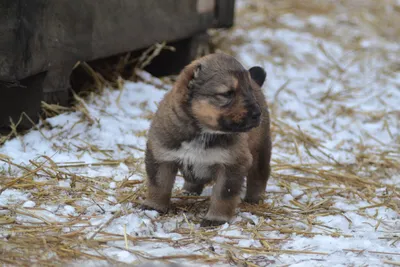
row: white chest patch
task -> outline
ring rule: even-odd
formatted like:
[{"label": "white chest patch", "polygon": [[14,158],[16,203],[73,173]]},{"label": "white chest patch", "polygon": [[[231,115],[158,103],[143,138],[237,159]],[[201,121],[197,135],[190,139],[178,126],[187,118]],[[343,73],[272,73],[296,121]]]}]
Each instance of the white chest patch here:
[{"label": "white chest patch", "polygon": [[189,142],[182,142],[180,149],[170,150],[166,149],[160,153],[162,160],[175,161],[182,163],[184,165],[202,165],[223,164],[232,163],[233,158],[228,149],[224,148],[204,148],[202,141],[198,139],[195,139]]}]

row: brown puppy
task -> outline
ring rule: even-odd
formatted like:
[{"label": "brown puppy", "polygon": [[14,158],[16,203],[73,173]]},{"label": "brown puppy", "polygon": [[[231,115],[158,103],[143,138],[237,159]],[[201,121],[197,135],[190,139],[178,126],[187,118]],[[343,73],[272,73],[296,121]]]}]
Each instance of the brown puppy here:
[{"label": "brown puppy", "polygon": [[205,184],[214,181],[214,185],[209,209],[200,226],[218,225],[229,221],[234,215],[236,207],[240,200],[240,193],[245,175],[247,179],[247,189],[245,201],[257,204],[265,190],[270,171],[271,144],[269,115],[266,101],[261,89],[266,77],[265,71],[260,67],[253,67],[247,70],[234,58],[226,54],[218,53],[200,58],[184,68],[180,74],[173,89],[167,93],[160,103],[149,130],[145,160],[147,176],[147,197],[143,206],[163,212],[168,210],[172,190],[177,172],[180,170],[185,180],[184,189],[189,193],[201,194]]}]

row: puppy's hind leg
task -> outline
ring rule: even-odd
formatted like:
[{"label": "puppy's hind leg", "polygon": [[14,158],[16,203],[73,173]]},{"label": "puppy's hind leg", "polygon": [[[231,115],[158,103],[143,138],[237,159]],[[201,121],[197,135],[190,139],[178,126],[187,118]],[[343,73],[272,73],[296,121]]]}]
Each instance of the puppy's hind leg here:
[{"label": "puppy's hind leg", "polygon": [[145,200],[141,208],[148,209],[153,209],[158,211],[164,213],[168,211],[171,195],[176,176],[178,168],[177,164],[173,162],[157,162],[154,158],[151,150],[147,149],[146,154],[145,160],[147,177],[147,195]]}]

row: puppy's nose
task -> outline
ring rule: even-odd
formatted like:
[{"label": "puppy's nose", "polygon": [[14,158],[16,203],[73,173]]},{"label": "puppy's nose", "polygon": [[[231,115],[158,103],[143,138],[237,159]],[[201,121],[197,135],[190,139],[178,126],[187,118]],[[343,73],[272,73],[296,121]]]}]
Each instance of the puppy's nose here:
[{"label": "puppy's nose", "polygon": [[256,107],[258,108],[253,108],[250,114],[252,120],[257,120],[259,119],[261,115],[261,111],[260,108]]}]

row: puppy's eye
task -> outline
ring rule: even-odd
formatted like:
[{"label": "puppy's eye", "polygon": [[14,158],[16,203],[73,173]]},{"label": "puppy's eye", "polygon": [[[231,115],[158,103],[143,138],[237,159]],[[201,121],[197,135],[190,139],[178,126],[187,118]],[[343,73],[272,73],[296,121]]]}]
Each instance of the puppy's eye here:
[{"label": "puppy's eye", "polygon": [[215,97],[218,102],[219,105],[223,107],[230,105],[233,102],[235,93],[233,90],[230,90],[225,92],[216,94]]},{"label": "puppy's eye", "polygon": [[226,98],[232,98],[234,96],[234,92],[233,90],[229,90],[229,91],[223,93],[219,93],[218,95]]}]

